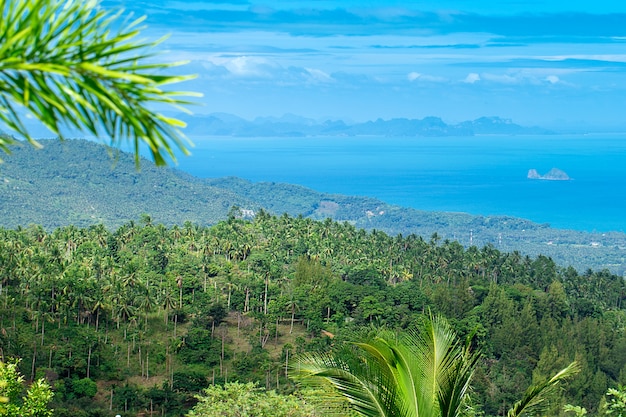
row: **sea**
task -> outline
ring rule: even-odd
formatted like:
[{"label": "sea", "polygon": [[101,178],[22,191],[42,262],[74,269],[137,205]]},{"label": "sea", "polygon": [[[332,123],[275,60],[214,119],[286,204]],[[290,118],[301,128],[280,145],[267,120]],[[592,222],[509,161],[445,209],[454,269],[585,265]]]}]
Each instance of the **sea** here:
[{"label": "sea", "polygon": [[[482,216],[503,215],[518,217],[560,228],[595,232],[626,231],[626,134],[590,134],[585,135],[439,137],[306,137],[288,138],[192,137],[195,146],[190,157],[180,157],[177,168],[198,177],[206,178],[236,176],[255,182],[274,182],[299,184],[321,192],[373,197],[388,203],[430,211],[463,212]],[[535,169],[543,175],[553,168],[563,170],[571,179],[567,181],[535,180],[526,178],[530,169]]]}]

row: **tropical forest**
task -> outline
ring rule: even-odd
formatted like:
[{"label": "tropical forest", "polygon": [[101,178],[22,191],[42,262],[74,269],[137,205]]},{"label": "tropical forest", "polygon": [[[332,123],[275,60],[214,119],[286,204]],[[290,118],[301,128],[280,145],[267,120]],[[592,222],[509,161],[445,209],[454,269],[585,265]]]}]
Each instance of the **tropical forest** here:
[{"label": "tropical forest", "polygon": [[[580,371],[546,399],[550,415],[562,415],[567,404],[585,408],[589,414],[601,414],[609,399],[605,394],[626,378],[625,281],[607,272],[577,273],[573,268],[561,268],[545,256],[531,258],[515,252],[503,253],[489,246],[464,248],[458,243],[439,239],[368,232],[346,223],[271,215],[261,210],[253,220],[242,220],[236,207],[227,219],[207,228],[188,223],[169,227],[153,223],[148,215],[110,231],[100,225],[84,228],[69,226],[48,231],[36,226],[2,230],[0,257],[2,280],[0,337],[4,362],[13,363],[27,381],[45,380],[52,386],[54,415],[71,416],[155,414],[178,417],[205,403],[204,395],[231,397],[244,390],[243,401],[253,401],[248,396],[274,393],[281,404],[302,403],[300,410],[314,410],[319,394],[305,389],[292,377],[299,359],[311,354],[342,352],[353,341],[369,337],[382,330],[399,333],[421,327],[433,317],[445,317],[451,329],[480,355],[474,369],[466,412],[495,416],[505,414],[529,386],[545,381],[575,360]],[[211,386],[235,392],[202,394]],[[191,415],[246,415],[199,412]],[[272,406],[268,414],[249,415],[280,415]],[[291,404],[283,415],[296,412]]]},{"label": "tropical forest", "polygon": [[[0,150],[4,151],[0,179],[0,417],[308,417],[347,416],[410,417],[626,416],[626,282],[623,276],[623,232],[593,235],[596,245],[582,245],[591,235],[581,232],[558,232],[545,225],[504,216],[495,218],[407,210],[372,199],[315,193],[295,185],[256,184],[236,178],[201,179],[164,167],[189,154],[192,145],[182,131],[186,123],[159,111],[162,106],[183,110],[202,95],[170,89],[170,85],[195,78],[177,73],[180,62],[160,63],[153,53],[161,41],[138,40],[143,18],[133,20],[99,2],[63,0],[0,0]],[[30,120],[37,120],[59,140],[36,140],[30,133]],[[471,228],[469,245],[453,237]],[[325,80],[323,71],[308,69],[304,73]],[[68,131],[90,140],[68,140]],[[420,225],[419,233],[406,230],[406,224]],[[465,84],[480,81],[476,73]],[[558,262],[546,250],[559,254]],[[303,75],[292,69],[289,77]],[[413,72],[408,81],[422,77]]]}]

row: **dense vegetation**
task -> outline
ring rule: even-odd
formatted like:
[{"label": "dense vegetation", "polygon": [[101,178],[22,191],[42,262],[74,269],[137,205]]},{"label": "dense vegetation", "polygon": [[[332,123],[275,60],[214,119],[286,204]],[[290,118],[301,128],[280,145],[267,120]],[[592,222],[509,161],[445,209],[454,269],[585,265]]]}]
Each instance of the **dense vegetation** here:
[{"label": "dense vegetation", "polygon": [[427,238],[435,232],[444,239],[456,240],[464,246],[490,244],[502,251],[515,251],[533,256],[543,254],[552,258],[561,266],[574,266],[578,271],[607,269],[622,276],[626,270],[626,233],[591,233],[554,229],[546,225],[509,217],[487,217],[458,213],[427,212],[388,204],[372,198],[324,194],[297,185],[266,183],[253,183],[239,178],[198,179],[176,170],[159,169],[144,159],[140,172],[136,171],[132,155],[83,140],[64,141],[42,140],[45,149],[36,150],[29,146],[13,147],[13,152],[0,167],[0,200],[3,210],[0,226],[11,228],[39,223],[47,230],[70,225],[81,227],[103,224],[109,228],[117,228],[147,212],[157,222],[169,225],[182,224],[186,221],[205,226],[225,219],[233,204],[256,212],[261,208],[277,216],[284,213],[321,220],[328,218],[349,222],[359,228],[382,230],[389,234],[414,234]]},{"label": "dense vegetation", "polygon": [[212,384],[230,381],[252,382],[287,394],[295,389],[285,371],[295,354],[340,346],[342,341],[375,328],[406,329],[417,326],[427,311],[446,316],[461,338],[475,331],[474,342],[484,353],[474,381],[473,402],[484,415],[502,415],[532,381],[542,380],[576,359],[582,370],[552,402],[551,414],[558,414],[565,403],[577,404],[595,415],[608,388],[626,383],[626,284],[623,278],[604,271],[579,273],[572,268],[559,268],[548,256],[528,257],[517,252],[503,253],[491,246],[463,248],[458,242],[410,235],[393,237],[379,231],[368,232],[345,222],[321,221],[285,215],[275,217],[261,210],[253,220],[243,220],[233,208],[227,220],[208,228],[187,222],[182,226],[163,226],[145,215],[139,223],[130,222],[112,231],[100,225],[81,228],[70,226],[48,231],[39,226],[0,230],[0,343],[2,358],[19,357],[21,370],[28,380],[46,376],[55,391],[53,407],[57,416],[133,415],[142,410],[180,416],[195,403],[193,394]]}]

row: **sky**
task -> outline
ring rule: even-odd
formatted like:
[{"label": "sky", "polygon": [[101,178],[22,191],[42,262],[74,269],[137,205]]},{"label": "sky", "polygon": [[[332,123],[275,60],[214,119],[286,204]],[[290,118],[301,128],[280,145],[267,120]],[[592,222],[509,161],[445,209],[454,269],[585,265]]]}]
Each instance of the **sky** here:
[{"label": "sky", "polygon": [[103,0],[100,7],[115,9],[122,8],[136,16],[147,15],[142,36],[156,39],[168,33],[169,37],[161,46],[160,60],[190,61],[176,70],[186,74],[197,74],[197,78],[182,85],[183,89],[202,92],[204,96],[191,110],[195,113],[230,113],[246,118],[292,114],[318,119],[341,119],[357,122],[377,119],[439,117],[450,123],[490,116],[508,118],[519,124],[563,128],[595,127],[605,129],[626,128],[626,2],[615,0],[441,0],[437,1],[235,0],[149,0]]}]

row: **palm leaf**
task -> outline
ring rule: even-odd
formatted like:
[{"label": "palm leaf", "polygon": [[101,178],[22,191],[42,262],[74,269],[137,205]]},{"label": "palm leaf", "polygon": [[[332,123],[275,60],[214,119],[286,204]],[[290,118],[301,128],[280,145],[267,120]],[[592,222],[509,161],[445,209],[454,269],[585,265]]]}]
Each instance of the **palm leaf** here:
[{"label": "palm leaf", "polygon": [[513,405],[513,407],[507,412],[507,417],[518,417],[525,413],[537,408],[544,403],[546,395],[557,387],[561,381],[574,375],[580,371],[580,367],[576,362],[572,362],[567,367],[560,371],[551,378],[542,383],[531,386],[526,391],[522,399]]},{"label": "palm leaf", "polygon": [[429,319],[421,330],[397,335],[387,331],[380,331],[375,337],[353,344],[353,350],[346,349],[328,354],[302,356],[295,367],[295,377],[300,381],[311,384],[325,383],[333,387],[353,405],[353,409],[363,416],[433,417],[441,415],[451,417],[459,415],[469,390],[469,385],[480,354],[471,351],[469,344],[464,347],[458,343],[456,336],[444,319],[438,317]]},{"label": "palm leaf", "polygon": [[331,386],[350,403],[354,411],[363,416],[370,417],[399,417],[403,415],[398,408],[395,400],[396,396],[394,386],[390,381],[390,376],[386,373],[373,362],[360,361],[356,356],[346,350],[333,355],[325,354],[310,354],[302,356],[293,370],[295,378],[312,386]]},{"label": "palm leaf", "polygon": [[[95,1],[53,0],[0,0],[0,11],[3,17],[0,22],[0,121],[19,135],[36,144],[23,123],[18,108],[22,107],[35,116],[56,135],[61,136],[62,127],[75,128],[98,136],[106,136],[115,147],[126,141],[132,143],[138,164],[140,143],[146,143],[156,164],[166,164],[168,159],[175,161],[175,149],[188,155],[191,143],[180,130],[185,125],[182,121],[165,116],[152,109],[153,104],[166,104],[179,110],[190,102],[182,98],[199,94],[164,90],[163,86],[188,80],[194,76],[167,75],[162,72],[184,63],[152,63],[155,46],[162,41],[150,42],[136,40],[143,17],[130,22],[123,21],[121,12],[113,13],[100,9]],[[12,141],[9,136],[1,136],[0,147],[7,152]]]}]

